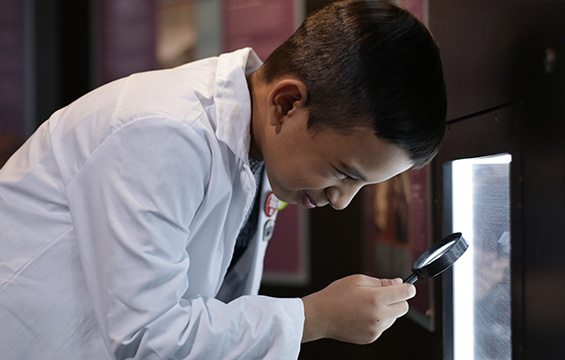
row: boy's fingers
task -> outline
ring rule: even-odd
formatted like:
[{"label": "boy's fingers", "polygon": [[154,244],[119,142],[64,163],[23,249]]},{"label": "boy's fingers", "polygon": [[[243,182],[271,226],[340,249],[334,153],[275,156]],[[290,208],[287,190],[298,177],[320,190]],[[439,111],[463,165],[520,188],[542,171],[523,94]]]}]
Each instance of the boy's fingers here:
[{"label": "boy's fingers", "polygon": [[381,301],[388,304],[392,304],[400,301],[404,301],[413,298],[416,294],[416,289],[414,285],[410,284],[404,284],[402,278],[388,279],[381,279],[365,276],[363,276],[356,286],[362,287],[379,288],[390,287],[394,287],[382,292],[381,297],[382,295]]},{"label": "boy's fingers", "polygon": [[378,278],[362,275],[360,275],[360,281],[358,282],[358,286],[377,287],[382,287],[386,286],[402,284],[403,280],[400,278],[390,279],[382,278]]},{"label": "boy's fingers", "polygon": [[398,285],[403,283],[403,280],[400,278],[397,278],[393,279],[380,279],[382,284],[382,286]]},{"label": "boy's fingers", "polygon": [[396,317],[400,317],[406,315],[409,309],[409,304],[405,301],[401,301],[403,302],[400,302],[389,305],[390,310],[395,314],[396,314]]},{"label": "boy's fingers", "polygon": [[383,291],[381,295],[382,297],[382,301],[387,304],[393,304],[411,299],[416,295],[416,289],[414,285],[410,284],[400,284],[398,285],[392,285],[387,287],[386,291]]}]

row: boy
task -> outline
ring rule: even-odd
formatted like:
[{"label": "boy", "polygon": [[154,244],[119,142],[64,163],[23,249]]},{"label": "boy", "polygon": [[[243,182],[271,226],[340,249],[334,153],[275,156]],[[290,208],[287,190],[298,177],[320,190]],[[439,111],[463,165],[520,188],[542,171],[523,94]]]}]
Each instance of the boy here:
[{"label": "boy", "polygon": [[274,359],[295,359],[301,343],[325,337],[356,343],[370,343],[409,309],[406,300],[416,295],[412,285],[358,275],[340,279],[323,290],[300,299],[277,299],[258,295],[264,251],[275,214],[272,197],[309,207],[329,205],[342,210],[363,185],[383,181],[405,170],[427,164],[437,152],[444,131],[445,94],[438,48],[424,26],[404,11],[383,1],[348,1],[335,3],[307,19],[300,29],[262,64],[249,48],[173,69],[139,74],[105,85],[52,115],[0,171],[0,347],[5,358]]}]

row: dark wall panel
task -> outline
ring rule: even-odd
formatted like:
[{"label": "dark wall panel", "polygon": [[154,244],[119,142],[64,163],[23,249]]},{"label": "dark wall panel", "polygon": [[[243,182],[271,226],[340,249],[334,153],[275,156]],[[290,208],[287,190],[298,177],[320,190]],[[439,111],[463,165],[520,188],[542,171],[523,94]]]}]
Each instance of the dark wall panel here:
[{"label": "dark wall panel", "polygon": [[[494,127],[477,121],[482,116],[503,110],[511,103],[522,109],[511,121],[520,122],[520,131],[511,135],[519,138],[521,156],[520,173],[513,183],[519,182],[521,192],[512,194],[512,201],[520,205],[519,214],[514,213],[512,222],[520,221],[520,234],[513,234],[521,238],[520,249],[513,259],[516,263],[512,290],[517,312],[513,313],[514,359],[553,359],[562,356],[562,340],[565,335],[565,199],[565,1],[439,1],[430,0],[430,25],[442,49],[449,103],[448,118],[456,128],[460,122],[468,122],[474,133],[466,132],[465,137],[476,136],[477,148],[490,141]],[[447,147],[442,150],[444,155],[455,156],[460,149]]]}]

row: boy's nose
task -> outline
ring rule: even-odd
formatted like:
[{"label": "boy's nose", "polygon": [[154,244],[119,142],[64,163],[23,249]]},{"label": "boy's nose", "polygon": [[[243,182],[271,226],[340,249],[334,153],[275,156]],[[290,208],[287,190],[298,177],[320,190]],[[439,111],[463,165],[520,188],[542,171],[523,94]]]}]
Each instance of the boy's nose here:
[{"label": "boy's nose", "polygon": [[326,190],[326,195],[328,199],[330,204],[334,209],[338,210],[342,210],[346,208],[350,203],[359,190],[360,190],[361,186],[350,186],[346,187],[331,187]]}]

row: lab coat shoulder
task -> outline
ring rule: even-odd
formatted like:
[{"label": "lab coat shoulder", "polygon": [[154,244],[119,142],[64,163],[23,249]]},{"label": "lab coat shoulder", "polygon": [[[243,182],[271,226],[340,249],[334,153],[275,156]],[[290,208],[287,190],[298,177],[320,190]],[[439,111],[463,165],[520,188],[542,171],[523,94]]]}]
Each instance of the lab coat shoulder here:
[{"label": "lab coat shoulder", "polygon": [[[213,72],[203,73],[191,71],[189,65],[183,68],[142,73],[118,80],[103,86],[87,94],[68,106],[56,112],[44,125],[48,127],[53,146],[63,178],[67,183],[71,180],[90,156],[113,134],[131,123],[150,118],[156,121],[161,119],[163,127],[173,126],[173,122],[179,122],[204,136],[194,137],[193,141],[215,138],[215,118],[207,115],[213,108],[213,90],[209,83],[213,81]],[[211,58],[208,62],[209,67],[215,64]]]}]

